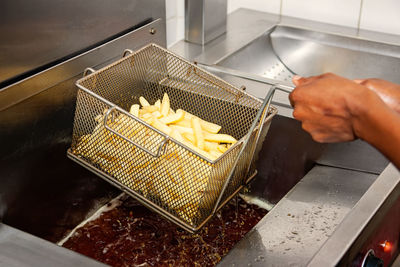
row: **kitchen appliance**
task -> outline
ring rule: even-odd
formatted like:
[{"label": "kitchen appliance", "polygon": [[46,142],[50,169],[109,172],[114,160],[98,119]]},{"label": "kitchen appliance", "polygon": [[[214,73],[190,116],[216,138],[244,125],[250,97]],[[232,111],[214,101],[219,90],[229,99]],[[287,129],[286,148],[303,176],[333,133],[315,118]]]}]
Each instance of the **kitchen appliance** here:
[{"label": "kitchen appliance", "polygon": [[[71,144],[72,129],[76,97],[75,81],[82,77],[82,70],[87,67],[99,69],[121,58],[121,53],[127,48],[134,51],[152,42],[165,47],[165,1],[113,1],[111,5],[89,2],[69,6],[74,1],[42,1],[32,4],[18,1],[1,1],[1,50],[2,68],[9,66],[18,71],[3,79],[0,91],[0,209],[2,220],[0,224],[0,262],[9,265],[7,261],[27,266],[69,266],[73,265],[98,266],[102,264],[55,245],[62,237],[106,202],[118,195],[120,191],[67,158],[65,152]],[[315,266],[350,266],[360,253],[362,259],[372,248],[376,257],[382,258],[381,244],[397,244],[390,237],[397,229],[394,223],[386,234],[375,230],[394,217],[395,212],[390,209],[399,199],[399,171],[373,148],[360,141],[342,144],[328,145],[315,143],[296,120],[290,117],[291,111],[287,104],[275,98],[280,112],[274,118],[256,164],[258,172],[251,185],[249,194],[255,201],[267,199],[272,209],[221,261],[220,266],[241,265],[264,266],[268,263],[297,264]],[[363,38],[375,38],[386,43],[377,49],[392,60],[383,60],[373,67],[394,66],[398,59],[398,37],[347,29],[242,9],[228,15],[227,35],[201,47],[184,42],[178,43],[173,50],[190,61],[195,60],[194,56],[202,54],[196,61],[208,64],[214,64],[239,50],[278,25],[307,28],[311,37],[322,37],[315,30],[344,34],[339,41],[346,44],[354,39],[359,48],[359,41],[367,47],[376,47],[377,43],[364,42]],[[268,90],[276,81],[248,75],[249,80],[216,72],[212,72],[235,85],[246,85],[246,92],[263,99]],[[250,67],[266,72],[252,61],[242,69],[249,72]],[[262,54],[258,53],[244,55],[243,59],[258,59]],[[398,263],[396,251],[390,254],[393,264]],[[45,59],[36,64],[32,64],[31,57]],[[90,34],[105,33],[97,39]],[[51,58],[47,57],[57,52],[62,52]],[[78,44],[70,51],[63,50]],[[323,230],[325,223],[331,228]],[[396,68],[388,67],[394,74]],[[371,67],[371,75],[377,69]],[[373,238],[375,232],[381,237]],[[311,228],[313,222],[318,228]]]}]

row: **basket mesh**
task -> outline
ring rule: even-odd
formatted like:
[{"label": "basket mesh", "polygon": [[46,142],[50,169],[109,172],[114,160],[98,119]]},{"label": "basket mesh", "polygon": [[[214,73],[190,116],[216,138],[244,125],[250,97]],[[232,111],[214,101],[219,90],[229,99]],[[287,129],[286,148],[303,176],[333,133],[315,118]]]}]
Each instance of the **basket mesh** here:
[{"label": "basket mesh", "polygon": [[[144,199],[157,211],[189,230],[195,230],[209,218],[213,211],[218,197],[222,194],[221,203],[230,197],[246,181],[249,170],[255,170],[251,161],[255,148],[259,126],[254,132],[248,133],[254,120],[261,121],[257,114],[262,106],[262,102],[157,45],[151,44],[98,71],[77,81],[78,91],[72,143],[70,154],[92,170],[98,170],[103,177],[132,193],[134,197],[140,196],[139,200]],[[201,156],[140,120],[130,116],[127,112],[132,104],[139,104],[139,96],[143,96],[152,103],[161,98],[166,92],[169,96],[172,109],[183,109],[205,120],[221,125],[221,133],[227,133],[240,140],[214,162]],[[267,131],[274,111],[261,128],[263,132]],[[226,179],[230,179],[225,191],[221,192]],[[241,154],[243,144],[247,144]]]}]

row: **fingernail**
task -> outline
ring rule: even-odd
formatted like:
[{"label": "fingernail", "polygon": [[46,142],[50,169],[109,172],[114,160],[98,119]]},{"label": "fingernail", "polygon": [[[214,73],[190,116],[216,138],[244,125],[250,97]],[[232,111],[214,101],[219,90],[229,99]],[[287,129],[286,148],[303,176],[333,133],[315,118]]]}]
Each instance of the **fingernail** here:
[{"label": "fingernail", "polygon": [[292,79],[295,81],[296,81],[302,78],[302,77],[298,75],[294,75]]}]

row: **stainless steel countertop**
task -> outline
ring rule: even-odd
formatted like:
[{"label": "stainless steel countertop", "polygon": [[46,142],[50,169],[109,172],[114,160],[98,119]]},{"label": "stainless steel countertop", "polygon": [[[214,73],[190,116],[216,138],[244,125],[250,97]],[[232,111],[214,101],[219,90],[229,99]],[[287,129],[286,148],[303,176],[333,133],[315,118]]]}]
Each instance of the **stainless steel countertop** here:
[{"label": "stainless steel countertop", "polygon": [[[349,157],[339,157],[348,148],[346,144],[331,149],[303,179],[258,223],[256,227],[239,242],[222,261],[218,266],[307,266],[335,266],[368,222],[400,182],[400,173],[394,166],[386,161],[375,162],[369,153],[374,151],[373,147],[356,153],[362,153],[365,164],[360,165],[348,160]],[[169,49],[190,60],[209,65],[214,65],[257,38],[276,25],[286,25],[385,43],[389,44],[400,45],[400,36],[390,35],[315,22],[244,9],[240,9],[229,15],[227,23],[227,33],[204,46],[197,45],[181,41]],[[241,73],[237,76],[218,72],[218,67],[213,72],[237,86],[246,85],[249,93],[261,98],[265,97],[270,85],[260,89],[260,85],[255,86],[254,81],[241,79]],[[286,95],[278,95],[274,100],[282,116],[291,117],[291,111]],[[258,80],[263,80],[269,83],[274,82],[260,77],[254,77]],[[352,147],[358,149],[357,143]]]},{"label": "stainless steel countertop", "polygon": [[73,266],[100,267],[105,265],[101,263],[77,253],[58,246],[54,244],[4,224],[0,223],[0,266],[15,267],[34,267],[51,266],[66,267]]}]

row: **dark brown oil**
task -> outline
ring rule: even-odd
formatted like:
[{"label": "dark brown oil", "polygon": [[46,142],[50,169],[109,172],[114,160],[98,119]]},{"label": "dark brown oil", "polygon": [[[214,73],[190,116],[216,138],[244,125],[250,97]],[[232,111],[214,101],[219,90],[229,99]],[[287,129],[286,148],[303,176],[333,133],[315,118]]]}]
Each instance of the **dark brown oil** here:
[{"label": "dark brown oil", "polygon": [[215,266],[241,238],[268,212],[256,206],[248,204],[241,199],[238,202],[236,213],[236,201],[232,201],[216,216],[196,234],[190,234],[157,214],[152,212],[131,198],[128,197],[122,200],[122,204],[111,210],[105,212],[95,220],[89,222],[81,228],[77,229],[74,235],[62,245],[65,247],[112,266],[134,266],[143,264],[143,266]]}]

